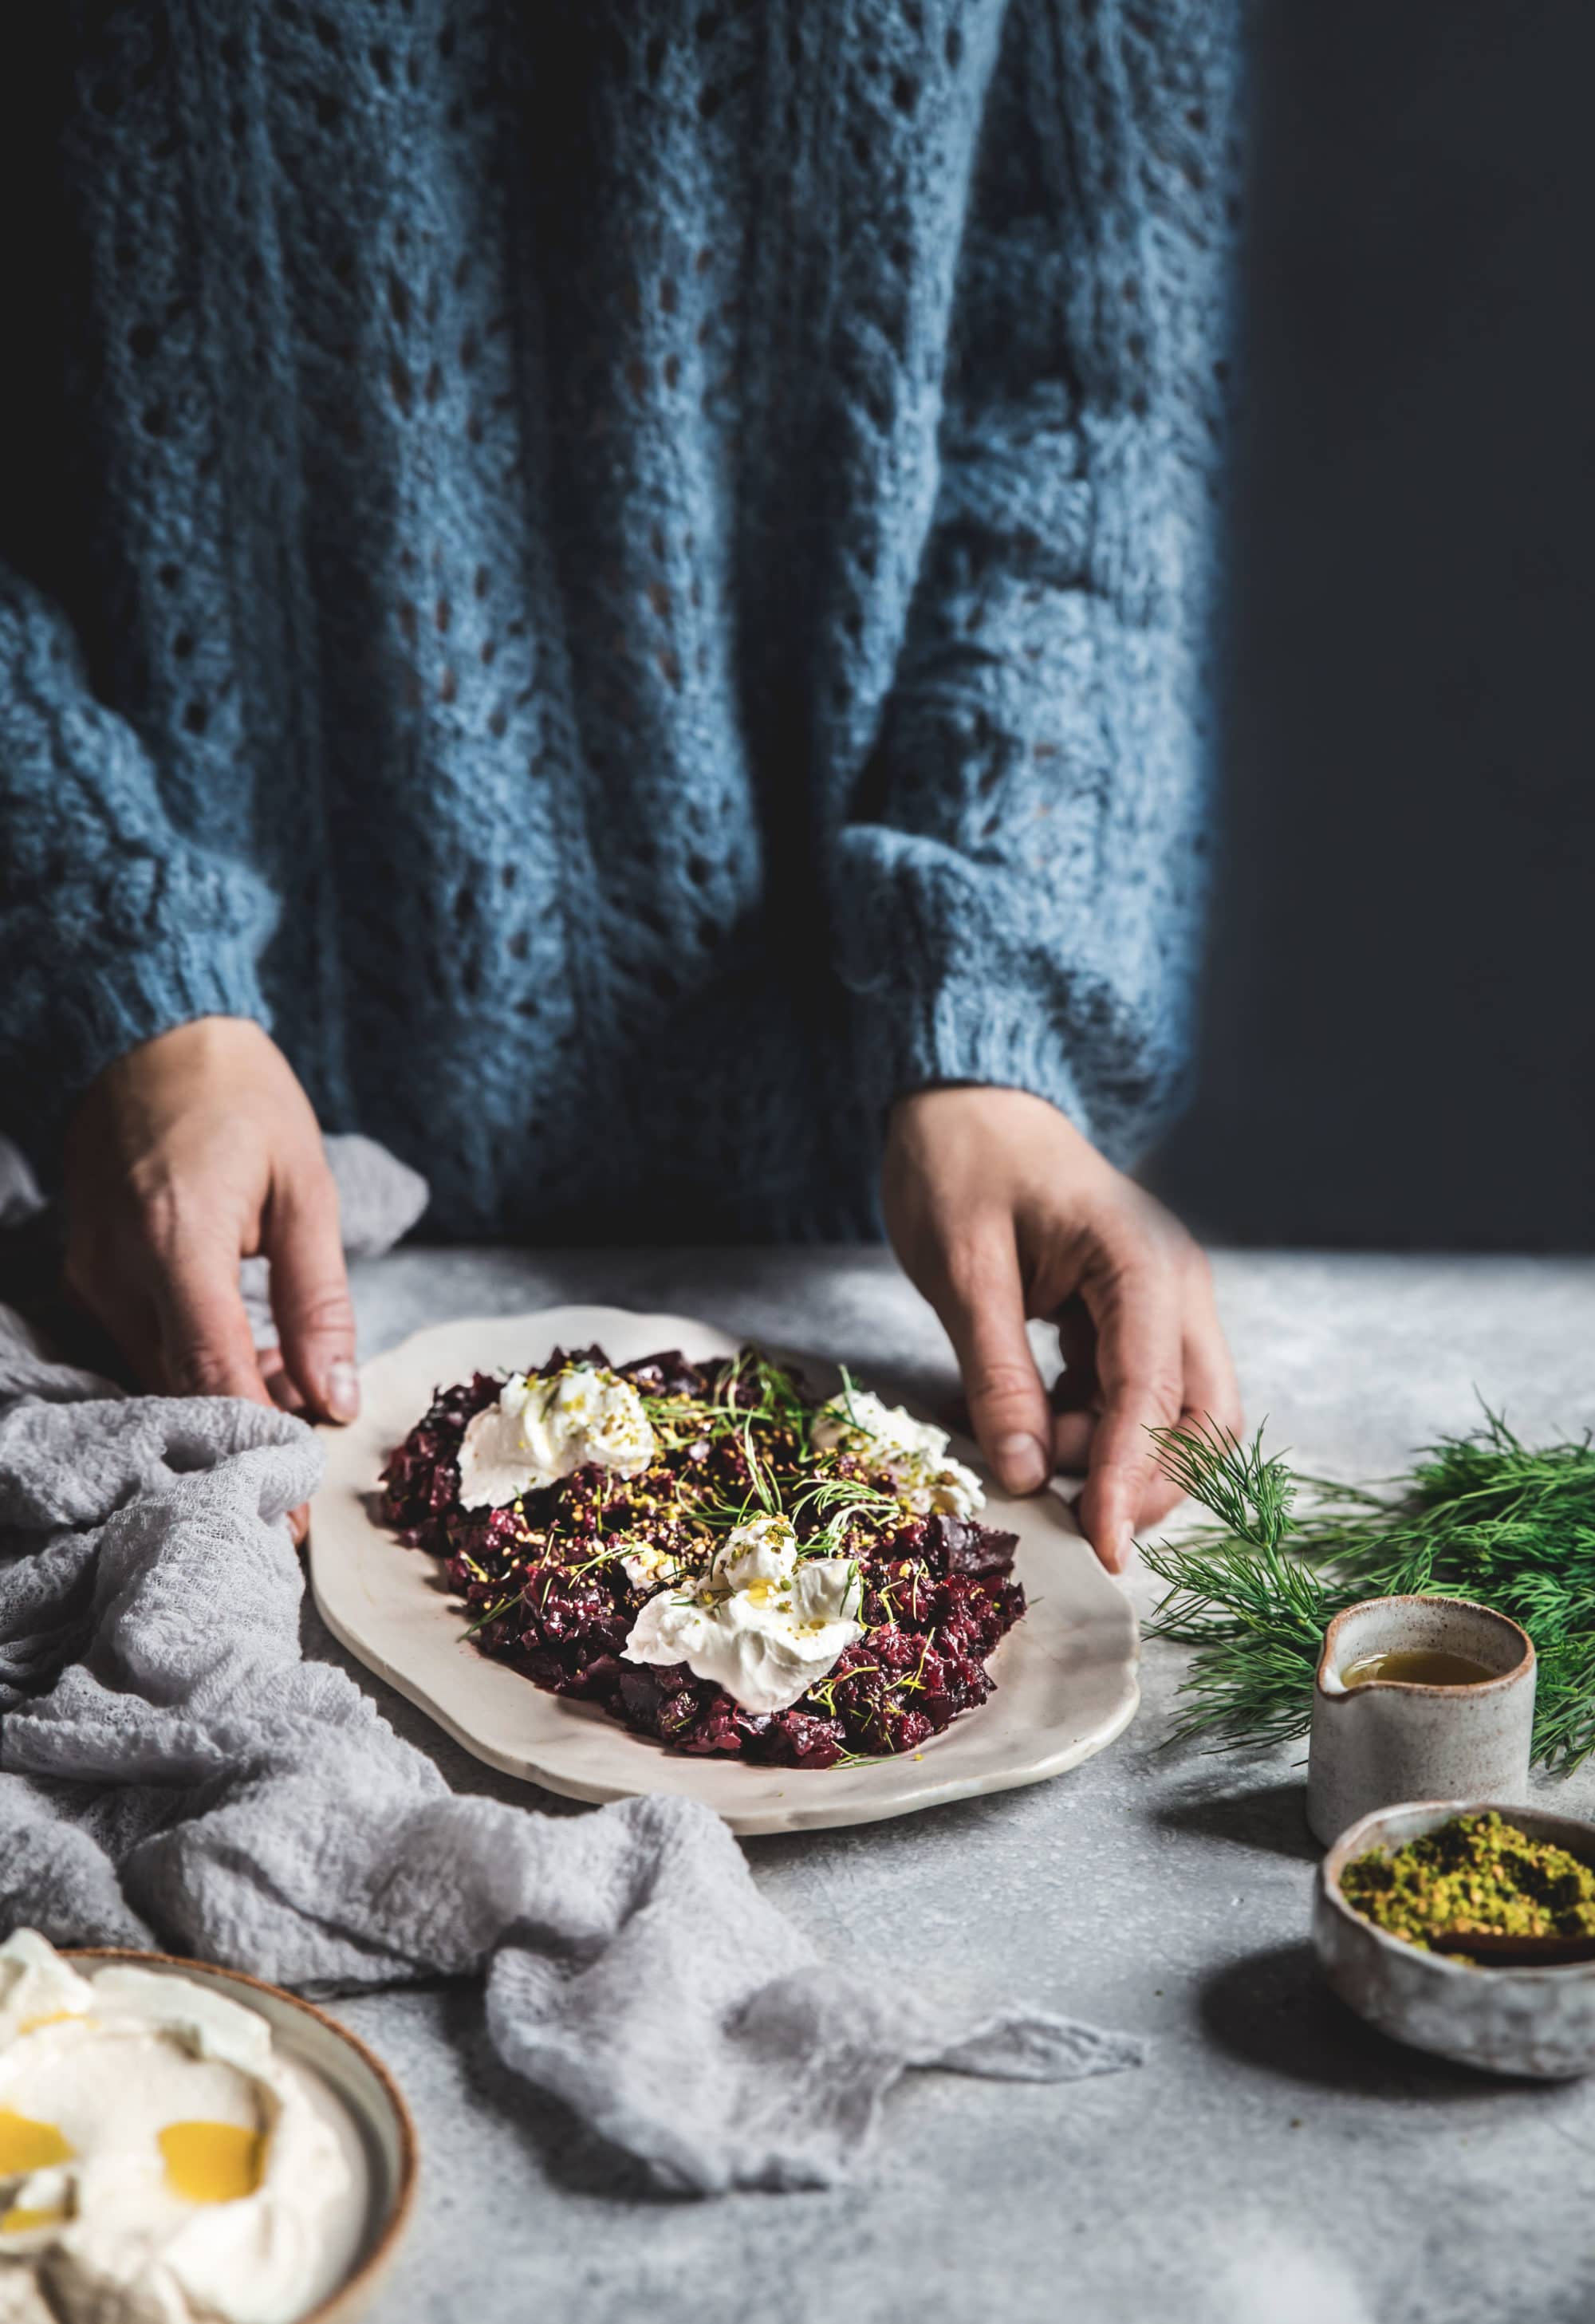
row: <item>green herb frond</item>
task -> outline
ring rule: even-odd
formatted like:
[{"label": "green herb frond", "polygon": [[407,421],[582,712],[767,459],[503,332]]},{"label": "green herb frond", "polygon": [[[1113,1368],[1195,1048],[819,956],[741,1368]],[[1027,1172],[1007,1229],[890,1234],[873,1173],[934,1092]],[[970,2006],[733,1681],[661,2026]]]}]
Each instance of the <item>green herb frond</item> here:
[{"label": "green herb frond", "polygon": [[1145,1560],[1166,1589],[1148,1632],[1195,1648],[1176,1737],[1201,1738],[1212,1749],[1277,1742],[1306,1733],[1322,1630],[1336,1612],[1362,1598],[1421,1592],[1477,1599],[1519,1621],[1534,1641],[1539,1664],[1535,1749],[1539,1763],[1566,1773],[1595,1752],[1595,1449],[1590,1437],[1530,1449],[1488,1405],[1476,1430],[1427,1446],[1384,1493],[1291,1475],[1280,1457],[1263,1459],[1260,1429],[1248,1447],[1215,1425],[1154,1432],[1165,1472],[1211,1513],[1217,1524],[1187,1542],[1154,1547]]},{"label": "green herb frond", "polygon": [[1210,1509],[1232,1536],[1260,1547],[1275,1548],[1291,1527],[1295,1483],[1281,1455],[1264,1460],[1260,1425],[1249,1446],[1212,1417],[1181,1426],[1154,1428],[1149,1431],[1166,1474],[1187,1495]]},{"label": "green herb frond", "polygon": [[856,1478],[842,1474],[826,1474],[811,1478],[793,1491],[788,1508],[796,1525],[812,1525],[816,1517],[823,1520],[807,1536],[802,1545],[805,1555],[838,1555],[854,1520],[862,1517],[885,1521],[902,1515],[902,1505],[896,1498]]},{"label": "green herb frond", "polygon": [[461,1635],[465,1637],[472,1637],[493,1621],[506,1614],[519,1602],[520,1592],[517,1588],[498,1602],[489,1606],[464,1629]]}]

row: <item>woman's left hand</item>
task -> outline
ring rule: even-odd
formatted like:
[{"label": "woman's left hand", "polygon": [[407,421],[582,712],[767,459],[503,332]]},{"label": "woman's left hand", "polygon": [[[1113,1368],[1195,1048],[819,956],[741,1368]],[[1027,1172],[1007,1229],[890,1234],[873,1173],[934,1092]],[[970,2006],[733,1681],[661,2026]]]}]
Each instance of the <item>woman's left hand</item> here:
[{"label": "woman's left hand", "polygon": [[[889,1234],[907,1273],[941,1316],[960,1362],[975,1436],[1007,1490],[1036,1491],[1056,1468],[1087,1473],[1077,1516],[1104,1566],[1122,1572],[1132,1553],[1134,1531],[1166,1515],[1181,1497],[1158,1471],[1149,1429],[1209,1416],[1230,1430],[1240,1427],[1240,1397],[1203,1252],[1174,1218],[1106,1162],[1058,1110],[1036,1096],[1007,1088],[960,1085],[924,1090],[899,1100],[892,1111],[883,1165],[882,1202]],[[1066,1369],[1055,1400],[1044,1389],[1025,1329],[1028,1316],[1057,1322]]]}]

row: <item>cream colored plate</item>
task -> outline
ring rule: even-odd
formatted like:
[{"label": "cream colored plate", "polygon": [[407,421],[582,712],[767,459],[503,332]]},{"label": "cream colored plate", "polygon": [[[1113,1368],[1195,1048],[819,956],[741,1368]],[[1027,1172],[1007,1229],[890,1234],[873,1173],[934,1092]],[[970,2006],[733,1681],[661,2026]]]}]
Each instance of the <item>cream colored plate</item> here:
[{"label": "cream colored plate", "polygon": [[417,2170],[415,2133],[405,2103],[386,2069],[362,2042],[326,2013],[284,1989],[215,1964],[143,1951],[108,1948],[65,1949],[64,1958],[90,1967],[124,1963],[213,1987],[268,2020],[278,2054],[296,2070],[311,2103],[334,2132],[351,2172],[349,2200],[335,2219],[310,2308],[303,2312],[300,2324],[349,2324],[367,2311],[387,2273],[410,2218]]},{"label": "cream colored plate", "polygon": [[[600,1343],[616,1363],[671,1348],[696,1360],[735,1351],[737,1342],[702,1321],[604,1307],[564,1306],[525,1315],[459,1321],[424,1330],[363,1368],[363,1416],[351,1428],[322,1431],[327,1470],[311,1509],[309,1565],[316,1601],[329,1628],[346,1646],[484,1761],[564,1795],[596,1803],[645,1793],[684,1793],[707,1803],[741,1834],[830,1827],[877,1820],[1058,1775],[1103,1748],[1128,1726],[1139,1703],[1139,1633],[1133,1611],[1053,1495],[1013,1501],[988,1484],[987,1522],[1019,1535],[1015,1570],[1029,1598],[1029,1611],[991,1657],[994,1694],[913,1754],[848,1768],[801,1771],[678,1755],[627,1730],[594,1706],[548,1694],[462,1637],[462,1611],[429,1554],[402,1546],[375,1520],[377,1477],[389,1453],[426,1410],[434,1390],[482,1370],[526,1370],[554,1349]],[[807,1378],[828,1389],[840,1384],[833,1367],[801,1357]],[[980,1468],[975,1448],[959,1441],[957,1454]]]}]

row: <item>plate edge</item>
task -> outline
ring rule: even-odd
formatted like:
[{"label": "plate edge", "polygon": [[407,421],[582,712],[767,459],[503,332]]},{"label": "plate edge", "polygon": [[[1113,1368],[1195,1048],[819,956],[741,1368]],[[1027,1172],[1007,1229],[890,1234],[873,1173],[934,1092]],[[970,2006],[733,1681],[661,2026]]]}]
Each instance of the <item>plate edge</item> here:
[{"label": "plate edge", "polygon": [[[735,1833],[744,1836],[830,1829],[888,1820],[968,1798],[1049,1781],[1109,1748],[1132,1723],[1142,1700],[1139,1680],[1143,1644],[1140,1621],[1131,1600],[1104,1574],[1120,1618],[1128,1628],[1120,1668],[1125,1687],[1102,1731],[1069,1747],[1038,1768],[948,1779],[927,1788],[925,1796],[842,1808],[835,1813],[796,1819],[775,1812],[722,1805],[687,1787],[669,1787],[665,1795],[699,1799]],[[583,1804],[599,1806],[638,1796],[661,1795],[630,1784],[595,1782],[514,1763],[464,1729],[419,1681],[410,1680],[355,1639],[325,1600],[319,1579],[313,1504],[306,1561],[312,1599],[329,1631],[356,1661],[417,1709],[471,1757],[512,1780]],[[736,1345],[740,1337],[706,1320],[667,1310],[620,1307],[609,1302],[564,1301],[542,1309],[447,1318],[419,1326],[368,1361],[379,1365],[433,1335],[520,1325],[546,1325],[551,1317],[572,1312],[623,1317],[628,1323],[651,1323]],[[1068,1503],[1056,1495],[1055,1513],[1073,1539],[1083,1539]],[[779,1352],[794,1360],[834,1364],[815,1351],[783,1346]],[[345,1433],[326,1428],[318,1432],[336,1439]],[[954,1443],[969,1443],[954,1431]]]}]

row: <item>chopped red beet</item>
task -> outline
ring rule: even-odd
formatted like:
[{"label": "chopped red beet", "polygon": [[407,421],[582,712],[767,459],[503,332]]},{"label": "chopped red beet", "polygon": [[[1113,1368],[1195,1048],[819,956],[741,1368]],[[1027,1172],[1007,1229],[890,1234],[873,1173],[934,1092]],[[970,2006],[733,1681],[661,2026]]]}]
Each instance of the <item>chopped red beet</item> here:
[{"label": "chopped red beet", "polygon": [[[817,1459],[808,1446],[807,1418],[820,1402],[796,1372],[746,1351],[737,1360],[695,1365],[672,1350],[616,1368],[646,1399],[661,1443],[660,1457],[641,1477],[623,1478],[592,1465],[502,1508],[467,1511],[459,1506],[458,1445],[470,1419],[496,1400],[502,1382],[484,1373],[440,1391],[384,1470],[382,1515],[401,1541],[431,1553],[465,1603],[479,1649],[510,1662],[541,1689],[585,1700],[668,1750],[819,1769],[848,1757],[914,1751],[992,1691],[985,1660],[1026,1609],[1023,1589],[1010,1578],[1016,1537],[949,1513],[917,1514],[905,1504],[900,1481],[858,1450]],[[853,1557],[859,1569],[865,1633],[795,1705],[773,1714],[753,1714],[684,1664],[667,1668],[628,1663],[622,1653],[641,1604],[670,1582],[632,1582],[622,1559],[648,1546],[701,1572],[711,1526],[729,1509],[757,1508],[761,1480],[793,1503],[801,1548]],[[875,1497],[850,1517],[843,1541],[818,1538],[838,1504],[802,1502],[802,1488],[825,1474]],[[536,1372],[608,1360],[595,1349],[554,1353]]]}]

